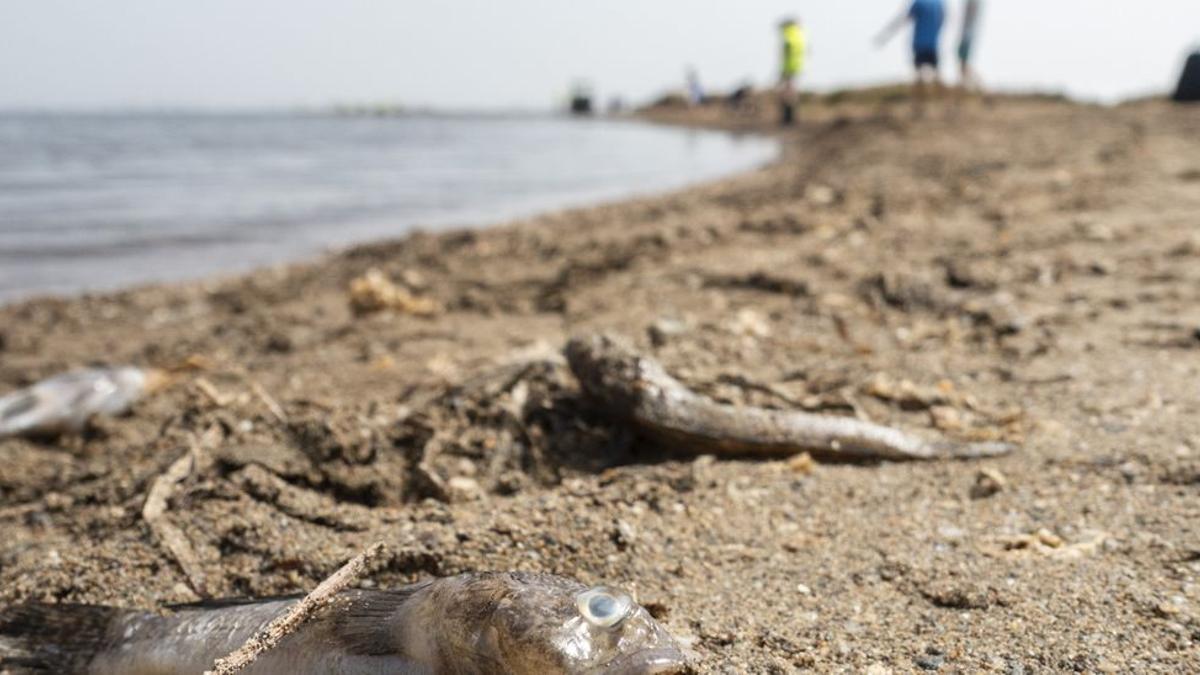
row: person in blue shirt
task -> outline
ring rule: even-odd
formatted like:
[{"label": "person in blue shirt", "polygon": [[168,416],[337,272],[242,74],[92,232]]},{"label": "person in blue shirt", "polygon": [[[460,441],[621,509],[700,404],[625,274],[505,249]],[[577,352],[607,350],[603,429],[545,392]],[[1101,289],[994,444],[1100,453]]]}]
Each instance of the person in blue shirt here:
[{"label": "person in blue shirt", "polygon": [[942,88],[939,67],[939,52],[941,33],[946,17],[946,10],[943,0],[913,0],[911,4],[881,32],[876,41],[879,46],[883,46],[893,35],[910,22],[913,24],[913,61],[916,72],[914,87],[914,104],[918,115],[923,109],[931,87],[940,95]]}]

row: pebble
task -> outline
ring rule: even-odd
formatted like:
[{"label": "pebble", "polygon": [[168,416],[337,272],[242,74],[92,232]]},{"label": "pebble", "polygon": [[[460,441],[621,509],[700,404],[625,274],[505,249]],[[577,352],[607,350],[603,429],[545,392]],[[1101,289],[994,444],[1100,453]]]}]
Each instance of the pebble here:
[{"label": "pebble", "polygon": [[622,519],[617,519],[614,524],[614,529],[612,535],[614,543],[622,550],[636,543],[637,539],[637,533],[634,527],[626,521]]},{"label": "pebble", "polygon": [[1038,530],[1035,534],[1035,536],[1041,544],[1051,548],[1059,548],[1063,547],[1064,543],[1063,539],[1057,535],[1043,528]]},{"label": "pebble", "polygon": [[668,343],[671,339],[687,332],[688,326],[682,321],[665,317],[655,320],[647,329],[647,334],[653,345],[657,347],[661,347]]},{"label": "pebble", "polygon": [[817,184],[813,184],[808,186],[805,192],[805,196],[808,201],[819,206],[829,206],[836,202],[837,198],[837,194],[835,190],[829,186]]},{"label": "pebble", "polygon": [[48,511],[61,511],[71,507],[74,503],[74,498],[68,495],[64,495],[60,493],[50,492],[45,495],[43,501]]},{"label": "pebble", "polygon": [[1006,488],[1008,483],[1006,478],[1000,471],[989,468],[980,470],[976,475],[975,482],[970,491],[970,497],[973,499],[984,499],[995,495],[1002,491]]},{"label": "pebble", "polygon": [[787,462],[788,469],[797,474],[802,475],[811,475],[815,469],[815,462],[809,453],[803,453],[790,458]]},{"label": "pebble", "polygon": [[945,653],[942,649],[932,646],[925,648],[925,654],[915,659],[916,665],[923,670],[936,671],[942,666],[945,660]]},{"label": "pebble", "polygon": [[935,427],[943,431],[959,431],[965,427],[962,413],[958,409],[948,406],[933,406],[930,409],[931,420]]},{"label": "pebble", "polygon": [[944,662],[944,656],[938,655],[926,655],[916,658],[914,663],[923,670],[932,671],[939,670]]},{"label": "pebble", "polygon": [[1154,610],[1162,617],[1170,617],[1179,614],[1181,611],[1180,607],[1172,603],[1164,601],[1158,604]]},{"label": "pebble", "polygon": [[987,609],[995,603],[992,590],[984,583],[975,580],[955,579],[944,579],[934,581],[921,590],[922,594],[935,606],[962,610],[982,610]]},{"label": "pebble", "polygon": [[450,494],[451,501],[457,502],[470,501],[478,499],[482,497],[482,490],[479,484],[475,479],[463,476],[456,476],[451,478],[447,482],[447,488]]},{"label": "pebble", "polygon": [[745,308],[738,311],[734,318],[728,324],[728,328],[733,334],[759,338],[765,338],[770,336],[772,332],[771,326],[767,318],[761,313],[749,308]]}]

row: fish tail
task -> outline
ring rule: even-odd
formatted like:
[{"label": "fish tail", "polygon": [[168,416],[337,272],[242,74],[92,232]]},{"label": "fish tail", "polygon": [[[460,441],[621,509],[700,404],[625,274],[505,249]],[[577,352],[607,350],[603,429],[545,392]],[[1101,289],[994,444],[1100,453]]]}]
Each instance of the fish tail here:
[{"label": "fish tail", "polygon": [[131,612],[115,608],[91,605],[30,603],[8,607],[0,607],[0,673],[85,673],[89,664],[105,647],[109,639],[110,629],[116,619]]}]

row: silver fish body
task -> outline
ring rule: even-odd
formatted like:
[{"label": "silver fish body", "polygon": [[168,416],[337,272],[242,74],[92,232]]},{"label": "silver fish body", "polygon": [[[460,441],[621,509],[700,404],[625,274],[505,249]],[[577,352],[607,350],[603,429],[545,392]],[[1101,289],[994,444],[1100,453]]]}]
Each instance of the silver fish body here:
[{"label": "silver fish body", "polygon": [[[620,591],[588,587],[560,576],[525,573],[487,573],[449,577],[394,590],[356,590],[343,593],[331,605],[243,671],[252,675],[381,674],[553,674],[636,675],[685,671],[685,657],[675,639],[642,608]],[[25,666],[56,672],[96,675],[179,675],[205,672],[215,660],[235,650],[288,608],[295,598],[186,606],[166,616],[94,606],[28,605],[0,611],[0,670]]]},{"label": "silver fish body", "polygon": [[18,435],[43,435],[79,430],[93,417],[100,415],[118,415],[127,411],[147,390],[148,373],[138,368],[126,366],[122,367],[85,369],[64,373],[44,380],[24,389],[0,397],[0,438]]}]

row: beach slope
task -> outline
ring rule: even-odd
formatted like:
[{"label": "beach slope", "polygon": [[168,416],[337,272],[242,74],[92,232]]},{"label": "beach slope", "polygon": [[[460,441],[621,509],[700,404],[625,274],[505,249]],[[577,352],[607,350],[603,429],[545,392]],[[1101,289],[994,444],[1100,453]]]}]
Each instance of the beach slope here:
[{"label": "beach slope", "polygon": [[[129,417],[97,421],[82,439],[0,442],[0,603],[32,600],[106,603],[148,608],[209,597],[305,592],[374,540],[390,546],[371,582],[386,586],[468,570],[540,570],[624,587],[702,655],[701,672],[1195,672],[1200,669],[1200,397],[1200,114],[1154,101],[1104,109],[1049,99],[999,99],[994,107],[912,121],[902,103],[811,103],[777,163],[743,176],[658,197],[560,213],[480,231],[422,234],[239,278],[72,299],[41,299],[0,309],[0,390],[96,361],[179,368],[177,384],[139,404]],[[1020,443],[1011,456],[970,462],[850,464],[693,455],[687,448],[643,440],[588,402],[560,355],[568,337],[601,331],[622,334],[694,391],[724,403],[857,416],[928,438]],[[732,122],[716,108],[652,113],[658,121],[769,129],[758,117]],[[356,313],[349,288],[369,271],[403,291],[371,295],[374,281],[360,281]],[[164,508],[144,513],[150,491]]]}]

